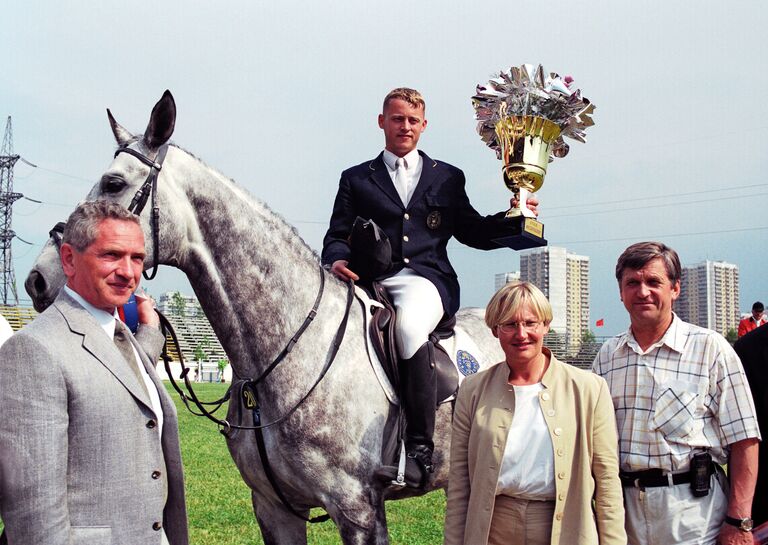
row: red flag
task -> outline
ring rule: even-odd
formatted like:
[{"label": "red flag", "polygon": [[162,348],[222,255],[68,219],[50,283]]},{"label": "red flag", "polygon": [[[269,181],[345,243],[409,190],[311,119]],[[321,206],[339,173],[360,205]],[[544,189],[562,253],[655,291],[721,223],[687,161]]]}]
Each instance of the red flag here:
[{"label": "red flag", "polygon": [[604,319],[600,318],[602,319],[597,320],[596,323],[596,327],[600,327],[604,326]]}]

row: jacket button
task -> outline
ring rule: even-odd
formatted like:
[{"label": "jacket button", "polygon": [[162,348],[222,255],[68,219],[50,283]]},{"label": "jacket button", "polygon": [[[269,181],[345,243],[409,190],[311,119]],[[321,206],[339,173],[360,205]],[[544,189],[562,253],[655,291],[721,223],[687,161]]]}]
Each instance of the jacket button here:
[{"label": "jacket button", "polygon": [[550,396],[548,392],[543,392],[541,395],[541,399],[546,400],[544,401],[549,400]]},{"label": "jacket button", "polygon": [[405,213],[403,217],[405,221],[410,219],[410,215],[407,213]]},{"label": "jacket button", "polygon": [[562,448],[558,448],[557,451],[557,456],[563,457],[564,451]]},{"label": "jacket button", "polygon": [[560,436],[562,433],[562,428],[558,427],[554,429],[553,432],[555,435]]},{"label": "jacket button", "polygon": [[403,258],[404,263],[406,263],[406,264],[410,262],[410,259],[408,258]]},{"label": "jacket button", "polygon": [[561,521],[563,517],[563,514],[561,513],[557,513],[555,518],[557,519],[555,520]]},{"label": "jacket button", "polygon": [[410,241],[409,240],[409,237],[406,235],[403,236],[403,241],[406,242]]},{"label": "jacket button", "polygon": [[547,411],[547,415],[551,417],[555,416],[555,411],[552,409],[551,409]]},{"label": "jacket button", "polygon": [[558,499],[561,501],[563,501],[565,496],[564,493],[560,493],[558,496]]},{"label": "jacket button", "polygon": [[156,470],[152,472],[151,477],[154,479],[159,479],[161,475],[161,472]]},{"label": "jacket button", "polygon": [[562,472],[558,473],[558,478],[562,480],[563,479],[565,478],[566,474],[565,472]]},{"label": "jacket button", "polygon": [[153,530],[158,531],[162,529],[162,523],[160,522],[154,522],[152,526]]},{"label": "jacket button", "polygon": [[156,427],[156,421],[153,419],[149,419],[151,420],[147,421],[146,426],[147,428],[152,429]]}]

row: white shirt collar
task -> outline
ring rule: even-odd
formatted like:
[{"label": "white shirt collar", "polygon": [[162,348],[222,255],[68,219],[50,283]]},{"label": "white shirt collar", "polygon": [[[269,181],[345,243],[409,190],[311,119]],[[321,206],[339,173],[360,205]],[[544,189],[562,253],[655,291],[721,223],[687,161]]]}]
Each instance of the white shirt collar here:
[{"label": "white shirt collar", "polygon": [[[420,158],[418,151],[415,147],[413,150],[404,156],[406,170],[412,170],[418,165]],[[387,167],[391,170],[396,170],[396,163],[398,156],[386,149],[383,152],[383,159]]]},{"label": "white shirt collar", "polygon": [[65,285],[64,288],[67,294],[71,297],[90,313],[105,332],[111,340],[114,338],[115,325],[115,321],[117,318],[117,309],[114,310],[112,314],[104,310],[97,308],[84,299],[81,295]]}]

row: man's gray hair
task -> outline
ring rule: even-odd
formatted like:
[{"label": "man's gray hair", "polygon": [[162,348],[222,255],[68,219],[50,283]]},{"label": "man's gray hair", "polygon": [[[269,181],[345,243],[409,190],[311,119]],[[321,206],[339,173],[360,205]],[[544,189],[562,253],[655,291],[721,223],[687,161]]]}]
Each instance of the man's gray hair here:
[{"label": "man's gray hair", "polygon": [[639,270],[652,260],[657,258],[661,259],[665,267],[668,278],[674,284],[678,282],[681,278],[681,267],[679,257],[676,251],[662,243],[650,241],[637,243],[630,246],[622,253],[617,262],[615,273],[618,282],[621,283],[623,273],[625,269]]},{"label": "man's gray hair", "polygon": [[120,204],[102,200],[81,202],[70,215],[65,225],[62,237],[62,243],[67,243],[80,253],[84,251],[98,238],[98,226],[103,220],[111,219],[130,222],[140,225],[140,219]]}]

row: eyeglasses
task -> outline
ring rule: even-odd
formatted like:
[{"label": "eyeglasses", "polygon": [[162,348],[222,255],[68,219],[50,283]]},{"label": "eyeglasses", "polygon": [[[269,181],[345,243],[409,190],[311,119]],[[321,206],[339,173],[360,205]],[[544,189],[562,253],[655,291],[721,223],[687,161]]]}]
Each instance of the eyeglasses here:
[{"label": "eyeglasses", "polygon": [[511,333],[516,332],[521,326],[523,330],[528,332],[535,331],[542,322],[540,321],[532,321],[528,321],[512,322],[497,325],[497,329],[505,333]]}]

